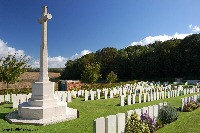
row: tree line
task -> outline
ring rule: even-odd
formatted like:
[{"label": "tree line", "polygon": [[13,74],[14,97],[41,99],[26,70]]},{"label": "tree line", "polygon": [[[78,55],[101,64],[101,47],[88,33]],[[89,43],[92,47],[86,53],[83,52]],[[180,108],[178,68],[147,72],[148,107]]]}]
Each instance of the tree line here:
[{"label": "tree line", "polygon": [[[176,38],[162,42],[161,41],[157,41],[154,43],[143,46],[139,45],[133,46],[129,46],[125,48],[119,50],[115,48],[111,47],[107,47],[99,50],[94,53],[90,53],[75,60],[70,60],[64,65],[66,66],[64,70],[61,74],[61,79],[71,79],[75,80],[83,78],[83,73],[88,69],[87,66],[94,66],[94,64],[98,64],[100,76],[102,79],[106,79],[107,75],[112,71],[117,75],[119,79],[140,79],[163,78],[172,78],[178,77],[196,79],[200,78],[200,34],[193,34],[188,36],[183,39],[176,39]],[[93,69],[94,72],[96,69]]]}]

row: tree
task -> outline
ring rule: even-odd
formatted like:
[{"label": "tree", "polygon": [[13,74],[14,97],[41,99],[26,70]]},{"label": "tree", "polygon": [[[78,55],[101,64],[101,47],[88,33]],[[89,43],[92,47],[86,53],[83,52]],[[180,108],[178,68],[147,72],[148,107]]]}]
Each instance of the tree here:
[{"label": "tree", "polygon": [[85,68],[82,73],[81,80],[84,82],[89,83],[93,83],[97,81],[101,76],[100,71],[100,65],[97,63],[93,63],[85,65]]},{"label": "tree", "polygon": [[118,79],[117,73],[116,75],[112,70],[107,76],[107,82],[112,83],[116,82]]},{"label": "tree", "polygon": [[103,78],[106,78],[107,74],[111,71],[114,71],[116,69],[115,66],[116,59],[118,50],[115,48],[111,47],[108,47],[104,48],[100,50],[99,50],[95,53],[97,62],[99,62],[101,66],[101,73]]},{"label": "tree", "polygon": [[18,79],[20,75],[27,71],[30,67],[29,63],[28,65],[29,58],[28,58],[24,56],[19,56],[16,54],[12,55],[8,55],[7,57],[4,57],[0,58],[0,81],[4,82],[6,85],[7,90],[9,85],[10,84],[14,84]]}]

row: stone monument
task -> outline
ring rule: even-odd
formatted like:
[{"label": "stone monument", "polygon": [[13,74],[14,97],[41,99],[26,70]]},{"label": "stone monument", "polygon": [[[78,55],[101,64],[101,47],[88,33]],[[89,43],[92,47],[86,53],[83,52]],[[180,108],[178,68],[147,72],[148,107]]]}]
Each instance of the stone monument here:
[{"label": "stone monument", "polygon": [[77,110],[72,108],[67,107],[67,103],[57,100],[54,93],[54,82],[49,82],[48,71],[48,33],[47,35],[48,27],[48,22],[52,17],[52,15],[48,13],[48,8],[49,7],[45,6],[43,8],[43,12],[42,17],[39,21],[40,24],[42,24],[42,41],[40,55],[40,74],[39,81],[32,84],[32,95],[30,99],[26,102],[23,103],[18,106],[18,111],[16,111],[6,116],[6,119],[12,123],[26,123],[40,125],[46,125],[50,124],[69,120],[77,118]]}]

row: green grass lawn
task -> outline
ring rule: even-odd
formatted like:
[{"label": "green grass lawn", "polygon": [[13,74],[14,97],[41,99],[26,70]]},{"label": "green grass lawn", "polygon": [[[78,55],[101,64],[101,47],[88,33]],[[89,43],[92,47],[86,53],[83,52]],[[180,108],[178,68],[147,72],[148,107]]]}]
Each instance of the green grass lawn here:
[{"label": "green grass lawn", "polygon": [[[14,129],[18,128],[35,130],[31,132],[44,133],[48,132],[51,133],[61,133],[59,132],[66,133],[92,133],[93,131],[93,121],[97,118],[101,117],[105,117],[109,115],[114,115],[118,113],[123,113],[129,110],[133,110],[137,108],[143,108],[141,107],[157,104],[161,102],[168,102],[172,105],[176,107],[180,107],[181,105],[181,98],[184,97],[191,95],[196,95],[194,94],[190,94],[186,95],[173,98],[154,101],[143,103],[137,103],[133,105],[127,105],[123,107],[119,106],[118,105],[120,101],[120,98],[93,100],[95,101],[82,101],[83,99],[81,98],[75,99],[70,103],[67,105],[70,107],[78,109],[80,113],[80,118],[73,120],[46,126],[21,125],[17,125],[8,123],[6,120],[4,120],[5,115],[13,111],[12,106],[12,104],[10,104],[0,105],[0,132],[3,132],[3,130],[8,129]],[[192,112],[180,112],[179,115],[179,119],[176,121],[168,125],[163,128],[158,130],[157,133],[200,133],[200,109],[198,109]]]}]

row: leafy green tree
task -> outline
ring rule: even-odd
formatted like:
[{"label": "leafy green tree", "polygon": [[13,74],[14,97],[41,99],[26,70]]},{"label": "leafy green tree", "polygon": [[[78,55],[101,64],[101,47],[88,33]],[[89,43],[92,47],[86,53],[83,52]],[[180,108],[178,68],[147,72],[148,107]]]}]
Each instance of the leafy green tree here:
[{"label": "leafy green tree", "polygon": [[115,64],[118,50],[115,48],[111,47],[107,47],[105,48],[104,48],[100,50],[96,51],[95,56],[96,54],[96,61],[100,63],[101,67],[101,73],[103,78],[106,78],[107,75],[110,71],[114,71],[116,69],[116,65]]},{"label": "leafy green tree", "polygon": [[85,68],[82,73],[81,80],[84,82],[89,83],[93,83],[97,81],[101,76],[100,71],[100,65],[97,63],[93,63],[85,65]]},{"label": "leafy green tree", "polygon": [[112,70],[107,76],[107,82],[112,83],[116,82],[118,79],[117,73],[116,75]]},{"label": "leafy green tree", "polygon": [[8,55],[7,57],[4,57],[0,58],[0,80],[6,84],[6,88],[8,89],[9,84],[14,84],[18,79],[20,75],[27,71],[30,67],[30,64],[29,66],[28,62],[30,59],[25,56],[19,56],[16,54],[12,55]]},{"label": "leafy green tree", "polygon": [[82,71],[86,65],[93,63],[98,62],[100,66],[100,72],[103,79],[106,79],[107,75],[112,71],[116,72],[118,74],[118,78],[123,79],[138,79],[145,80],[159,78],[172,78],[177,77],[190,78],[196,79],[200,78],[200,72],[199,68],[200,64],[200,34],[193,34],[188,36],[183,39],[176,39],[176,38],[162,42],[163,41],[157,41],[151,44],[143,46],[139,45],[129,46],[125,48],[118,50],[116,48],[108,47],[99,50],[94,53],[88,54],[80,58],[73,61],[68,61],[65,70],[62,74],[63,79],[80,79],[83,71]]}]

